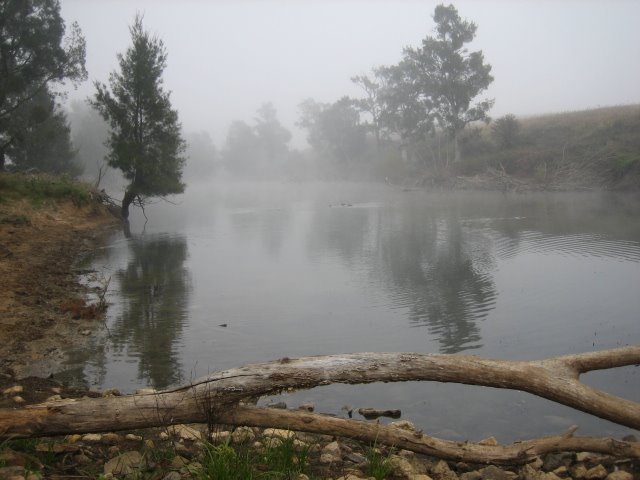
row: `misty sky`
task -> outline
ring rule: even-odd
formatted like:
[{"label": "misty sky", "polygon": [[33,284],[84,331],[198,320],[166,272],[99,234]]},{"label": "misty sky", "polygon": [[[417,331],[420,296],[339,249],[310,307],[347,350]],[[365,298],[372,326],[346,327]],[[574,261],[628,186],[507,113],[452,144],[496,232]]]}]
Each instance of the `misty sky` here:
[{"label": "misty sky", "polygon": [[[349,77],[369,72],[371,67],[398,63],[404,46],[417,46],[433,29],[432,13],[438,1],[304,1],[106,0],[61,0],[65,22],[78,21],[87,40],[87,68],[90,79],[69,95],[70,101],[93,94],[93,80],[107,81],[109,72],[117,67],[116,52],[124,52],[130,42],[128,28],[138,10],[144,14],[144,26],[164,40],[169,56],[164,79],[185,131],[209,131],[218,147],[223,145],[229,123],[236,119],[251,121],[260,105],[269,100],[275,105],[281,122],[295,134],[294,146],[304,145],[304,134],[293,126],[298,116],[297,106],[305,97],[329,103],[344,95],[361,95]],[[573,110],[619,104],[640,103],[640,2],[634,0],[584,1],[493,1],[454,1],[461,16],[478,24],[477,36],[470,49],[483,51],[495,79],[486,95],[496,100],[491,114],[494,118],[507,113],[522,115]]]}]

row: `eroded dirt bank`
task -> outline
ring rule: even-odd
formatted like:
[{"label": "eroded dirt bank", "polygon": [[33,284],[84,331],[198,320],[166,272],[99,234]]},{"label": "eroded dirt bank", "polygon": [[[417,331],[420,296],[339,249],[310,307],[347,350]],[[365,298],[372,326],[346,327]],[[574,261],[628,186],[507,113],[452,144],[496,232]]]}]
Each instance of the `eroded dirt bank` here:
[{"label": "eroded dirt bank", "polygon": [[11,373],[18,377],[31,375],[48,376],[60,369],[65,358],[64,349],[70,345],[80,344],[100,322],[96,311],[84,304],[86,289],[79,284],[77,261],[98,246],[102,238],[117,225],[117,220],[98,202],[76,207],[71,201],[49,201],[43,205],[36,207],[26,200],[0,202],[0,373]]}]

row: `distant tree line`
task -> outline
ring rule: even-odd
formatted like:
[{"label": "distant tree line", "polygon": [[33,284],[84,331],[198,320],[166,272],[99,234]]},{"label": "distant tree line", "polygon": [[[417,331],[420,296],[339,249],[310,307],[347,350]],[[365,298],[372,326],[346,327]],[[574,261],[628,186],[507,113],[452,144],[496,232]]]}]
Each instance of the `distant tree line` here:
[{"label": "distant tree line", "polygon": [[[298,125],[306,129],[308,142],[316,152],[333,160],[336,165],[350,172],[354,165],[365,166],[391,159],[412,163],[419,163],[440,171],[462,158],[461,137],[467,126],[475,122],[489,122],[488,113],[493,104],[493,99],[475,100],[492,83],[491,66],[485,63],[482,51],[469,52],[465,46],[474,39],[477,26],[473,23],[462,19],[453,5],[437,5],[433,17],[435,24],[434,34],[426,37],[421,46],[405,48],[398,64],[374,68],[371,74],[355,76],[351,80],[362,88],[365,96],[355,99],[344,97],[331,104],[324,104],[308,99],[300,104],[300,119]],[[379,176],[386,171],[382,168],[372,174]],[[388,171],[393,170],[393,165],[389,165]]]}]

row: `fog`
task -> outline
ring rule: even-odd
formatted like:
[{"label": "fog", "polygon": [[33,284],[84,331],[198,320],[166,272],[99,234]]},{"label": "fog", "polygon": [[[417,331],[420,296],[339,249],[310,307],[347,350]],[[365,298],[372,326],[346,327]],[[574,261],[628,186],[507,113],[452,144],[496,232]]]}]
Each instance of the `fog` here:
[{"label": "fog", "polygon": [[[92,81],[107,82],[109,73],[117,67],[116,54],[125,51],[130,42],[128,27],[138,11],[144,14],[145,27],[165,41],[169,56],[164,78],[186,132],[208,132],[218,148],[224,143],[229,125],[234,120],[252,121],[263,102],[272,102],[284,127],[293,132],[292,147],[305,148],[305,133],[294,125],[299,116],[298,104],[308,97],[320,102],[333,102],[345,95],[357,97],[362,94],[349,78],[369,72],[372,67],[398,63],[404,46],[417,46],[433,29],[432,13],[437,2],[425,1],[262,1],[111,1],[62,0],[62,13],[66,22],[78,21],[86,38],[88,81],[69,93],[68,102],[83,100],[93,93]],[[640,102],[640,29],[636,28],[640,12],[640,2],[630,1],[504,1],[454,2],[461,16],[478,24],[478,32],[469,50],[482,50],[495,78],[485,96],[496,100],[490,116],[496,117],[508,113],[527,115]]]}]

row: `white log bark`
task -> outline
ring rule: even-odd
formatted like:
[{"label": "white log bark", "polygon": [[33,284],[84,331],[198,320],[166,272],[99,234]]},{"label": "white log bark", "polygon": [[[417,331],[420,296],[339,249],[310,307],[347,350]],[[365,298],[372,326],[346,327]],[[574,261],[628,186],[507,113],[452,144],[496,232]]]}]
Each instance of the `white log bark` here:
[{"label": "white log bark", "polygon": [[[64,434],[122,430],[198,422],[241,424],[251,418],[255,425],[268,426],[268,420],[255,420],[256,414],[244,407],[238,407],[238,402],[243,399],[274,394],[291,389],[306,389],[333,383],[357,384],[377,382],[421,381],[453,382],[525,391],[632,428],[640,429],[640,403],[620,398],[580,383],[579,374],[594,370],[640,364],[640,346],[629,346],[604,351],[564,356],[535,361],[513,361],[485,359],[473,356],[412,353],[360,353],[291,359],[284,358],[274,362],[250,365],[215,373],[185,386],[151,395],[139,395],[65,401],[34,405],[18,409],[0,409],[0,438],[46,436]],[[258,416],[281,422],[291,411],[277,414],[262,413]],[[349,428],[340,427],[334,434],[349,436]],[[637,455],[637,446],[629,451]],[[321,433],[331,433],[324,428]]]}]

